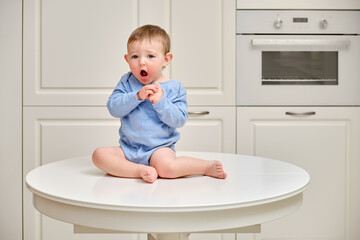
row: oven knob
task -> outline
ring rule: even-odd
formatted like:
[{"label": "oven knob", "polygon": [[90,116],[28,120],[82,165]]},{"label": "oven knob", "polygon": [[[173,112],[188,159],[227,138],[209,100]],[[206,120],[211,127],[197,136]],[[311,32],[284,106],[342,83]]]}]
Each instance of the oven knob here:
[{"label": "oven knob", "polygon": [[328,25],[328,21],[326,19],[322,19],[320,22],[320,28],[322,29],[326,29]]},{"label": "oven knob", "polygon": [[274,26],[276,29],[280,29],[282,25],[283,21],[279,18],[274,21]]}]

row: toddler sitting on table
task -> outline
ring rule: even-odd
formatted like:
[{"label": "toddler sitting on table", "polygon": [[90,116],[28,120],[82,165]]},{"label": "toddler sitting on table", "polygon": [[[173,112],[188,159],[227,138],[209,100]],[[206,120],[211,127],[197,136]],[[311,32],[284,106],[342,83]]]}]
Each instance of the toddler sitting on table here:
[{"label": "toddler sitting on table", "polygon": [[128,53],[124,56],[129,66],[131,71],[123,76],[108,100],[107,106],[111,115],[121,119],[120,136],[120,147],[98,147],[93,154],[93,161],[96,166],[111,175],[120,177],[135,178],[142,178],[145,182],[153,183],[158,177],[167,178],[177,178],[190,175],[204,175],[222,179],[227,176],[220,161],[216,160],[212,161],[183,156],[177,157],[175,153],[175,143],[180,139],[180,133],[175,129],[183,126],[188,118],[186,92],[182,84],[175,80],[169,79],[162,74],[162,70],[171,62],[173,56],[170,52],[170,39],[168,35],[162,28],[152,25],[145,25],[134,30],[128,40],[127,47]]}]

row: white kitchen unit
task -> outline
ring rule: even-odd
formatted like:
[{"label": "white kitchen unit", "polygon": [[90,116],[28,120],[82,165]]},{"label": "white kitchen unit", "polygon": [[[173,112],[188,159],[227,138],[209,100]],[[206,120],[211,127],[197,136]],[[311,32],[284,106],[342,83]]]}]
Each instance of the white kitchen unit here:
[{"label": "white kitchen unit", "polygon": [[237,0],[237,9],[326,9],[330,10],[331,9],[335,10],[344,9],[350,9],[354,10],[356,9],[360,9],[360,1],[356,0],[341,0],[343,1],[335,0],[304,0],[300,1],[278,0],[269,0],[265,1],[261,0]]},{"label": "white kitchen unit", "polygon": [[311,176],[310,184],[304,195],[304,203],[300,210],[285,218],[262,225],[262,233],[256,236],[256,240],[271,239],[284,240],[293,239],[312,240],[317,239],[356,240],[360,238],[360,230],[358,226],[360,218],[360,148],[360,108],[356,107],[238,107],[237,112],[237,153],[267,157],[290,162],[304,168]]},{"label": "white kitchen unit", "polygon": [[[29,171],[44,164],[63,159],[91,155],[93,150],[99,146],[118,146],[118,129],[120,125],[120,121],[109,114],[106,107],[25,107],[24,112],[24,148],[23,152],[24,158],[24,178]],[[206,151],[235,153],[235,108],[213,108],[189,108],[189,112],[193,113],[185,126],[180,129],[182,136],[176,150]],[[31,193],[25,189],[24,194],[24,240],[47,240],[78,239],[79,235],[74,235],[72,225],[68,224],[40,215],[32,205]],[[82,239],[105,239],[113,239],[134,240],[143,239],[144,235],[131,234],[119,235],[98,235],[93,236],[81,235]],[[194,235],[195,239],[204,239],[204,235]],[[221,239],[221,234],[211,236],[216,239]],[[208,113],[204,114],[205,109]]]},{"label": "white kitchen unit", "polygon": [[50,105],[55,106],[95,106],[103,106],[111,90],[115,87],[121,76],[130,70],[123,57],[126,52],[127,39],[132,31],[141,24],[158,24],[167,30],[172,40],[173,61],[166,71],[167,75],[182,82],[188,92],[188,100],[190,105],[222,106],[235,104],[235,0],[185,0],[147,0],[133,1],[125,0],[93,1],[81,0],[77,1],[65,0],[24,0],[24,64],[23,69],[24,83],[24,105],[41,106]]}]

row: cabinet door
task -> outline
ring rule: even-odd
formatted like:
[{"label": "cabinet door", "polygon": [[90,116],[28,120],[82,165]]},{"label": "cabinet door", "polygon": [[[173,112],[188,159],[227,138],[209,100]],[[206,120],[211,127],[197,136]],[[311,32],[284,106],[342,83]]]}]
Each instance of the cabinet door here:
[{"label": "cabinet door", "polygon": [[171,28],[172,50],[174,54],[174,58],[171,65],[171,77],[177,79],[183,83],[188,93],[188,101],[190,105],[235,105],[235,99],[235,7],[235,0],[171,0]]},{"label": "cabinet door", "polygon": [[[359,192],[358,188],[360,181],[359,153],[360,135],[360,108],[287,108],[279,107],[259,108],[237,108],[238,121],[237,130],[237,153],[246,154],[272,158],[293,163],[307,170],[311,177],[310,184],[304,193],[304,201],[302,207],[291,215],[272,222],[263,224],[259,239],[301,239],[305,240],[316,239],[337,239],[342,240],[349,239],[354,240],[360,238],[359,231],[357,226],[360,214],[359,207]],[[286,112],[295,113],[305,113],[298,115],[287,115]]]},{"label": "cabinet door", "polygon": [[70,0],[25,0],[24,4],[23,49],[23,85],[24,105],[104,105],[109,95],[123,74],[129,71],[129,67],[123,57],[126,52],[126,46],[127,40],[132,30],[138,26],[138,6],[137,1],[121,0],[96,1],[80,0],[74,1]]}]

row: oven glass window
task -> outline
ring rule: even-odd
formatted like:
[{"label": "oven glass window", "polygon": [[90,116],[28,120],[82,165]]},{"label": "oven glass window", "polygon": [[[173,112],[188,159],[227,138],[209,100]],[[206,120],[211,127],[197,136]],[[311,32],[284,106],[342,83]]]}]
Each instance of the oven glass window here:
[{"label": "oven glass window", "polygon": [[262,84],[265,85],[338,85],[338,52],[334,51],[262,51]]}]

